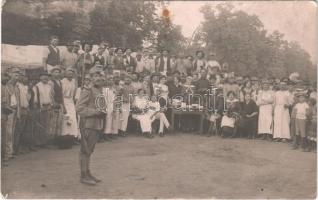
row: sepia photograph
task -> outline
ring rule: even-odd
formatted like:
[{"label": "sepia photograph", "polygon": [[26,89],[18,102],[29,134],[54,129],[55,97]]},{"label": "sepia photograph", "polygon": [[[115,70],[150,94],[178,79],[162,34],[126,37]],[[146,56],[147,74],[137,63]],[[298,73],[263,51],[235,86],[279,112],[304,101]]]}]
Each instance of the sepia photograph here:
[{"label": "sepia photograph", "polygon": [[176,1],[116,0],[2,0],[1,23],[1,199],[317,199],[317,155],[316,151],[317,125],[317,3],[313,1]]}]

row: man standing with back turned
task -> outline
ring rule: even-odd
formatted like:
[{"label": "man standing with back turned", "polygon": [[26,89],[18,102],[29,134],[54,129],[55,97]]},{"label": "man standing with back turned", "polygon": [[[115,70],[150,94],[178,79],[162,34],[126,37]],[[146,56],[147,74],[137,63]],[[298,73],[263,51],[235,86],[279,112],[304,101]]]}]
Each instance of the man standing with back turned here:
[{"label": "man standing with back turned", "polygon": [[80,125],[81,138],[80,161],[80,168],[81,172],[80,181],[85,184],[91,185],[95,185],[101,181],[92,175],[89,168],[91,155],[93,152],[99,136],[99,132],[103,129],[105,115],[102,112],[98,111],[97,106],[95,103],[96,98],[101,98],[99,97],[102,93],[102,85],[103,83],[101,78],[102,76],[101,72],[97,69],[93,68],[89,71],[92,78],[92,82],[93,86],[89,88],[84,87],[81,93],[80,97],[76,106],[76,110],[81,118]]}]

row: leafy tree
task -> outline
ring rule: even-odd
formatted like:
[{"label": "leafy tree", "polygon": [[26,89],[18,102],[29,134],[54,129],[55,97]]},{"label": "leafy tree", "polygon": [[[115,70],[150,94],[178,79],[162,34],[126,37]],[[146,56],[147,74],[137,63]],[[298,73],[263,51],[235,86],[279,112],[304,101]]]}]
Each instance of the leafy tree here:
[{"label": "leafy tree", "polygon": [[171,53],[176,54],[184,51],[186,41],[181,31],[181,26],[179,26],[172,24],[168,21],[163,20],[165,19],[161,19],[157,22],[156,27],[156,38],[154,43],[157,45],[157,49],[159,50],[166,49],[170,51]]},{"label": "leafy tree", "polygon": [[94,9],[90,14],[91,22],[92,27],[90,31],[90,35],[94,41],[98,41],[105,40],[113,45],[118,46],[134,48],[141,48],[142,43],[143,39],[148,39],[151,35],[151,30],[154,30],[155,5],[150,2],[136,1],[124,1],[121,0],[117,1],[98,1]]},{"label": "leafy tree", "polygon": [[310,75],[313,69],[309,54],[304,50],[297,43],[284,40],[284,35],[276,31],[270,34],[265,29],[262,23],[256,15],[250,15],[242,11],[234,11],[232,4],[222,3],[217,6],[213,9],[208,5],[201,8],[204,18],[200,29],[197,31],[199,36],[193,38],[192,46],[196,45],[196,48],[200,47],[208,51],[212,51],[216,52],[218,59],[222,62],[228,62],[232,70],[242,75],[276,76],[279,77],[287,76],[294,71],[298,71],[304,79]]}]

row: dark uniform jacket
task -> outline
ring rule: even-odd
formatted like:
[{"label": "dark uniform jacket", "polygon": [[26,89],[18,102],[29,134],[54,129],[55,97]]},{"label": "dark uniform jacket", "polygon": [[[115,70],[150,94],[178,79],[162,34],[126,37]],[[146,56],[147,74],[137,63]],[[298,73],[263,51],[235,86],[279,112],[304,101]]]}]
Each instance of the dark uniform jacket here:
[{"label": "dark uniform jacket", "polygon": [[92,87],[90,88],[83,88],[79,99],[76,106],[76,110],[81,118],[80,122],[81,120],[80,128],[98,130],[102,130],[104,125],[104,114],[99,111],[98,110],[95,101],[97,98],[101,98],[102,90],[101,88]]}]

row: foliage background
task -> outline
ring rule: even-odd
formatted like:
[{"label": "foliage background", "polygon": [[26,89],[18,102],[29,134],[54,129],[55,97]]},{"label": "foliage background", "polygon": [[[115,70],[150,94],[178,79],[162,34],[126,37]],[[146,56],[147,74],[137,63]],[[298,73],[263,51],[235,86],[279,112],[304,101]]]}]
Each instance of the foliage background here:
[{"label": "foliage background", "polygon": [[61,45],[75,39],[90,41],[96,44],[102,41],[108,41],[112,46],[129,47],[136,51],[148,46],[153,47],[158,50],[165,48],[178,55],[193,55],[197,49],[201,49],[208,53],[213,51],[221,63],[228,62],[232,70],[242,75],[272,76],[279,77],[287,76],[291,73],[297,71],[305,79],[316,80],[316,65],[311,62],[310,55],[296,42],[284,40],[284,35],[278,31],[270,33],[265,29],[263,24],[256,15],[250,15],[242,11],[234,11],[232,4],[220,3],[216,8],[212,8],[207,5],[201,8],[204,18],[201,26],[197,29],[192,38],[185,38],[181,32],[181,27],[174,24],[168,19],[161,17],[162,3],[153,1],[95,0],[90,1],[80,0],[68,0],[64,1],[52,0],[11,0],[4,3],[2,15],[2,42],[7,44],[24,45],[46,45],[51,34],[59,36]]}]

